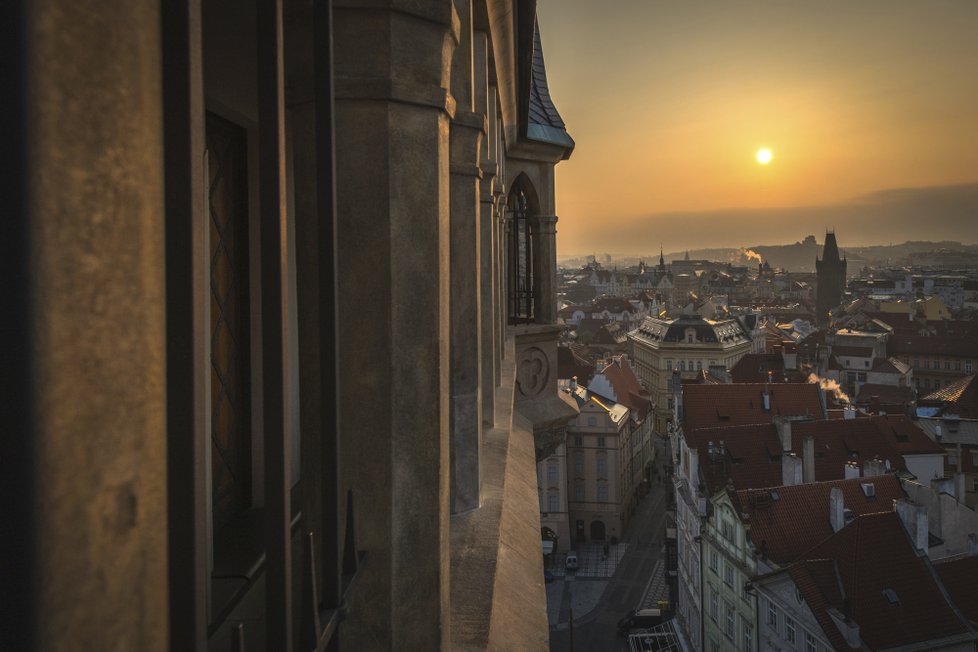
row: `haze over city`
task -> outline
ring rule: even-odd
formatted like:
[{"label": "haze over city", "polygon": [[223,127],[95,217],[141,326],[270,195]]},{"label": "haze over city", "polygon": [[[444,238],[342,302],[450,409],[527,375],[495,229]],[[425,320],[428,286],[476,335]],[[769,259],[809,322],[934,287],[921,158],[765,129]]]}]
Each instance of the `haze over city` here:
[{"label": "haze over city", "polygon": [[661,241],[667,249],[788,243],[836,227],[845,245],[854,246],[918,239],[978,242],[978,65],[978,3],[957,0],[796,3],[723,3],[616,2],[610,7],[587,0],[540,0],[538,7],[551,93],[578,145],[573,157],[556,168],[559,252],[566,255],[606,250],[637,254],[657,250]]}]

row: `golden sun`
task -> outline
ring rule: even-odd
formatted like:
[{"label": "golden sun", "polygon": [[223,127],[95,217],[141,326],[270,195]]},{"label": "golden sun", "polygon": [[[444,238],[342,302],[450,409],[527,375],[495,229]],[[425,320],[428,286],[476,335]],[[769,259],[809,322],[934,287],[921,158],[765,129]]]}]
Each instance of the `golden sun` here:
[{"label": "golden sun", "polygon": [[756,155],[756,159],[759,164],[764,165],[768,164],[772,159],[772,153],[770,149],[762,148],[757,151]]}]

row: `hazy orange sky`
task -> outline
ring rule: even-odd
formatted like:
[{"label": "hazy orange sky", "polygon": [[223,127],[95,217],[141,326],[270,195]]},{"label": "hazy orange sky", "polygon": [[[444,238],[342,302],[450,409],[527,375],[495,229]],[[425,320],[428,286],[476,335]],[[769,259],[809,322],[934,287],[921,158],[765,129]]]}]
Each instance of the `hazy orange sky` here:
[{"label": "hazy orange sky", "polygon": [[[637,253],[657,251],[661,240],[667,250],[791,242],[836,226],[841,245],[875,244],[922,238],[978,242],[978,123],[978,0],[820,0],[816,1],[538,0],[538,13],[551,94],[578,146],[571,159],[556,166],[559,254],[602,252]],[[895,189],[923,189],[909,207],[888,205],[877,193]],[[774,158],[766,167],[756,163],[755,152],[770,147]],[[896,234],[886,216],[904,215]]]}]

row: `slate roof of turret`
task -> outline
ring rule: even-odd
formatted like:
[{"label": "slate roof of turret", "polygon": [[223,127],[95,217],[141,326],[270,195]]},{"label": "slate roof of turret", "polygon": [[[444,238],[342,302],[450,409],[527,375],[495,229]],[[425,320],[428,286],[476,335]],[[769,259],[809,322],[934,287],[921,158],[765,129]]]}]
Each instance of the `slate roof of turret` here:
[{"label": "slate roof of turret", "polygon": [[575,147],[575,143],[566,130],[565,124],[556,108],[550,95],[545,66],[538,22],[534,27],[534,45],[529,106],[529,122],[527,132],[528,139],[547,143],[566,148],[567,152],[564,158],[568,157]]}]

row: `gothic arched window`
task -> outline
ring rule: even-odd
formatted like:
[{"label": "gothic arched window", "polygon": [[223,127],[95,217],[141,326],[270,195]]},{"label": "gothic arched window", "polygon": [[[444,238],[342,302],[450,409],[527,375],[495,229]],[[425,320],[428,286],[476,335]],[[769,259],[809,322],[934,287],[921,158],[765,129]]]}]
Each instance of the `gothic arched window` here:
[{"label": "gothic arched window", "polygon": [[527,199],[522,189],[517,187],[511,195],[509,209],[511,213],[509,240],[509,271],[510,275],[509,318],[510,324],[532,323],[534,316],[534,299],[532,271],[533,267],[531,234]]}]

